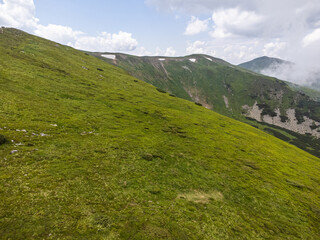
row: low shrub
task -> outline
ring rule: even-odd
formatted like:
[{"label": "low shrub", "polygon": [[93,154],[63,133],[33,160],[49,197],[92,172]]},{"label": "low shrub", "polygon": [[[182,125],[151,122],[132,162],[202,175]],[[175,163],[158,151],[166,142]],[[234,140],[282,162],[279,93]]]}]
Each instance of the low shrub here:
[{"label": "low shrub", "polygon": [[269,128],[265,128],[264,130],[269,133],[270,133],[274,136],[282,140],[287,142],[290,141],[290,138],[279,132],[273,129]]},{"label": "low shrub", "polygon": [[263,115],[268,115],[272,117],[278,116],[276,115],[278,114],[269,108],[264,108],[261,114],[261,115],[265,116]]},{"label": "low shrub", "polygon": [[310,124],[310,128],[313,130],[318,128],[318,127],[315,123],[314,121],[311,126]]},{"label": "low shrub", "polygon": [[7,140],[6,139],[3,135],[0,135],[0,145],[5,144]]},{"label": "low shrub", "polygon": [[269,110],[270,106],[267,104],[263,103],[261,104],[257,104],[257,106],[258,106],[260,110],[264,108],[268,108]]},{"label": "low shrub", "polygon": [[156,88],[156,90],[162,93],[168,93],[166,91],[159,88]]},{"label": "low shrub", "polygon": [[283,122],[285,122],[289,119],[288,118],[287,116],[281,116],[283,115],[280,116],[281,122],[285,123]]}]

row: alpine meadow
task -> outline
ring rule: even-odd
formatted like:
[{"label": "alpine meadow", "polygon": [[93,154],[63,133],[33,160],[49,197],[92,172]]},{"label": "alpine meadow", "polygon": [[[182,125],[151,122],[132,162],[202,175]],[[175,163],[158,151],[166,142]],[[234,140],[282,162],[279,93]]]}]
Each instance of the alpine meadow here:
[{"label": "alpine meadow", "polygon": [[198,1],[162,0],[124,1],[0,0],[0,240],[158,240],[234,240],[320,240],[320,71],[319,64],[320,58],[320,3],[313,0],[272,0],[263,2],[256,0],[208,0]]}]

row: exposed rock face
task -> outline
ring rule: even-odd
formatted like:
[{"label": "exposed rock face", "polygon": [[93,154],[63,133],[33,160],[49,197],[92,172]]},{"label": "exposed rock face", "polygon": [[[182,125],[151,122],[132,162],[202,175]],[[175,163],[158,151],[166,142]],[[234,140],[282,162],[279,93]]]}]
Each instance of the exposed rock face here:
[{"label": "exposed rock face", "polygon": [[247,110],[247,112],[246,116],[254,119],[260,122],[262,121],[261,116],[262,111],[258,106],[256,101],[255,104],[251,107],[247,105],[244,105],[242,108],[246,110]]},{"label": "exposed rock face", "polygon": [[224,102],[226,106],[226,108],[229,108],[229,102],[227,97],[225,96],[223,96]]},{"label": "exposed rock face", "polygon": [[[304,120],[305,121],[300,124],[298,124],[298,120],[296,118],[295,113],[295,109],[287,109],[286,114],[288,118],[285,122],[282,122],[280,116],[280,109],[276,109],[277,116],[273,117],[272,117],[268,115],[264,115],[262,116],[261,114],[263,110],[258,108],[257,102],[255,102],[255,104],[251,107],[247,105],[244,105],[243,108],[247,111],[246,116],[254,119],[260,122],[264,122],[290,130],[301,134],[305,134],[308,133],[319,138],[320,138],[320,132],[317,131],[319,126],[320,126],[320,123],[313,120],[305,116],[304,115]],[[312,130],[312,126],[317,126],[317,128],[313,129]]]},{"label": "exposed rock face", "polygon": [[196,87],[189,87],[191,86],[183,88],[185,89],[185,90],[193,101],[199,103],[203,104],[201,105],[208,109],[212,110],[213,108],[213,106],[211,104],[207,103],[207,101],[206,100],[202,98],[202,95]]},{"label": "exposed rock face", "polygon": [[191,69],[186,66],[183,66],[184,69],[187,70],[192,73],[192,71],[190,70]]}]

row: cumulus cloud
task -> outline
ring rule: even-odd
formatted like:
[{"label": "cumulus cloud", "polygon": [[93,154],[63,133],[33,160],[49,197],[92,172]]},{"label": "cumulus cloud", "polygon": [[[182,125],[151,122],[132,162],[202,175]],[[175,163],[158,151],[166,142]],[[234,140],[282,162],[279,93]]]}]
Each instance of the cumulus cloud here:
[{"label": "cumulus cloud", "polygon": [[172,57],[176,56],[176,52],[177,53],[175,49],[171,46],[172,47],[169,47],[164,50],[159,47],[157,47],[153,55],[156,56],[163,56]]},{"label": "cumulus cloud", "polygon": [[97,36],[88,36],[84,33],[80,31],[76,31],[69,27],[58,25],[50,24],[46,26],[42,25],[38,25],[34,31],[35,34],[42,37],[64,44],[66,44],[75,48],[88,51],[98,51],[102,52],[113,51],[132,51],[136,49],[138,44],[137,40],[133,38],[131,33],[123,32],[121,31],[117,34],[112,34],[104,32]]},{"label": "cumulus cloud", "polygon": [[34,17],[35,11],[35,6],[33,0],[3,0],[3,3],[0,2],[0,25],[3,26],[8,26],[18,28],[24,28],[28,29],[33,28],[37,25],[38,19]]},{"label": "cumulus cloud", "polygon": [[284,42],[278,41],[280,40],[275,40],[274,42],[270,42],[265,44],[263,50],[263,54],[266,56],[280,57],[281,55],[281,51],[286,47],[286,43]]},{"label": "cumulus cloud", "polygon": [[186,53],[189,54],[194,54],[199,53],[197,54],[202,54],[206,53],[205,46],[205,42],[203,41],[195,41],[195,42],[190,44],[189,42],[188,46],[189,45],[186,50]]},{"label": "cumulus cloud", "polygon": [[50,40],[66,44],[71,44],[84,34],[84,33],[79,31],[75,31],[71,28],[70,27],[52,24],[50,24],[46,26],[38,24],[35,29],[34,32],[35,34],[44,38],[50,39]]},{"label": "cumulus cloud", "polygon": [[137,56],[149,56],[153,54],[144,47],[138,47],[131,53]]},{"label": "cumulus cloud", "polygon": [[191,20],[189,21],[186,29],[184,34],[187,35],[193,35],[198,34],[207,30],[208,29],[209,19],[205,20],[200,20],[196,17],[192,16]]},{"label": "cumulus cloud", "polygon": [[232,8],[230,9],[221,9],[213,12],[212,19],[215,25],[214,30],[211,34],[213,38],[214,37],[220,38],[229,37],[234,35],[247,36],[255,36],[259,35],[262,29],[262,25],[264,22],[264,17],[259,15],[252,11],[241,10],[238,8]]},{"label": "cumulus cloud", "polygon": [[130,51],[135,50],[138,44],[137,40],[133,38],[131,33],[121,32],[121,31],[117,34],[103,33],[99,36],[95,37],[87,36],[80,37],[76,39],[75,43],[73,45],[75,48],[90,51]]},{"label": "cumulus cloud", "polygon": [[319,74],[314,74],[320,72],[320,31],[320,0],[270,0],[266,1],[256,0],[145,0],[149,5],[154,6],[160,10],[186,14],[192,16],[197,16],[212,15],[213,28],[208,30],[212,39],[207,39],[187,45],[186,53],[215,51],[217,56],[236,64],[245,61],[249,60],[254,57],[265,55],[282,58],[296,63],[294,70],[286,66],[282,66],[272,71],[285,80],[306,84],[314,81],[318,81],[316,75],[320,79]]},{"label": "cumulus cloud", "polygon": [[176,49],[175,51],[173,47],[168,47],[165,52],[164,56],[172,57],[176,56]]},{"label": "cumulus cloud", "polygon": [[131,33],[124,32],[120,31],[118,34],[102,33],[98,36],[88,36],[83,32],[75,30],[70,27],[66,26],[51,24],[47,25],[47,26],[39,24],[39,20],[35,16],[35,6],[33,0],[3,0],[2,5],[0,2],[0,25],[8,27],[13,27],[22,29],[33,33],[39,36],[64,44],[83,50],[94,51],[132,51],[136,49],[138,44],[137,40],[133,38]]},{"label": "cumulus cloud", "polygon": [[186,48],[186,52],[188,55],[195,54],[205,54],[213,56],[216,56],[217,54],[217,53],[211,45],[210,47],[210,43],[203,41],[196,41],[192,43],[188,43],[188,47]]},{"label": "cumulus cloud", "polygon": [[259,56],[258,51],[261,47],[261,43],[257,41],[253,41],[249,43],[247,42],[239,42],[235,44],[231,41],[224,39],[219,39],[216,41],[196,41],[192,43],[188,43],[188,47],[186,49],[186,54],[205,54],[210,55],[214,57],[225,59],[232,59],[232,63],[236,64],[244,62],[252,59]]},{"label": "cumulus cloud", "polygon": [[307,46],[316,42],[319,42],[320,40],[320,28],[319,28],[315,30],[311,33],[305,36],[303,40],[302,39],[303,45],[304,47],[308,47]]}]

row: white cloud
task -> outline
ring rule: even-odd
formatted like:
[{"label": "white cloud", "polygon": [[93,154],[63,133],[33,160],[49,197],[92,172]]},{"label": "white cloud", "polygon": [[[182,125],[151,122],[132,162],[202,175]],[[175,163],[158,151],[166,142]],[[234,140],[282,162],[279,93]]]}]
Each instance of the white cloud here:
[{"label": "white cloud", "polygon": [[302,41],[304,47],[308,46],[316,42],[320,43],[320,28],[316,29],[311,33],[304,37]]},{"label": "white cloud", "polygon": [[137,40],[133,38],[131,33],[124,32],[120,31],[118,34],[102,33],[98,36],[87,36],[81,31],[74,30],[70,27],[66,26],[51,24],[45,26],[38,23],[39,21],[35,16],[35,6],[33,0],[3,0],[3,2],[0,6],[0,25],[18,28],[31,32],[37,35],[63,44],[67,44],[78,49],[92,51],[131,51],[136,49],[138,44]]},{"label": "white cloud", "polygon": [[0,2],[0,25],[3,26],[19,28],[24,28],[28,29],[33,28],[35,27],[38,21],[38,19],[34,17],[35,13],[35,6],[33,0],[3,0],[3,1],[2,5]]},{"label": "white cloud", "polygon": [[131,33],[121,32],[121,31],[117,34],[103,33],[99,36],[96,37],[86,36],[81,37],[77,38],[74,44],[71,45],[75,47],[75,48],[90,51],[101,51],[99,52],[108,51],[130,51],[135,50],[138,44],[137,40],[133,38]]},{"label": "white cloud", "polygon": [[264,22],[264,17],[259,15],[252,11],[245,11],[238,8],[232,8],[230,9],[221,9],[213,12],[212,19],[215,25],[212,33],[212,37],[220,38],[229,37],[236,35],[245,36],[255,36],[259,34],[262,29],[261,27]]},{"label": "white cloud", "polygon": [[205,42],[203,41],[195,41],[195,42],[191,44],[189,42],[188,46],[189,45],[186,50],[186,53],[191,55],[192,54],[204,54],[205,52],[205,48],[204,50],[205,44]]},{"label": "white cloud", "polygon": [[279,40],[277,40],[273,42],[270,42],[264,45],[263,52],[265,56],[276,57],[280,57],[281,53],[280,55],[281,50],[282,50],[288,45],[284,42],[280,42]]},{"label": "white cloud", "polygon": [[189,44],[186,50],[188,54],[192,52],[201,52],[216,51],[216,56],[227,60],[233,63],[239,63],[248,59],[265,55],[277,57],[297,63],[294,71],[290,68],[282,68],[277,70],[278,75],[287,80],[293,81],[296,83],[303,83],[316,81],[315,72],[320,72],[320,31],[320,0],[270,0],[266,1],[254,0],[146,0],[146,2],[160,10],[171,11],[175,14],[186,14],[192,16],[203,16],[211,14],[214,22],[213,28],[210,34],[213,38],[211,39],[202,39],[202,44],[198,43]]},{"label": "white cloud", "polygon": [[259,50],[260,46],[257,45],[257,43],[249,43],[251,44],[245,43],[236,44],[230,43],[232,44],[226,44],[223,48],[223,52],[220,51],[218,54],[218,57],[225,59],[225,56],[227,56],[227,59],[232,59],[232,63],[234,63],[238,64],[257,57],[260,56],[256,53],[260,51]]},{"label": "white cloud", "polygon": [[154,55],[157,56],[164,55],[164,54],[161,49],[160,47],[156,47],[156,49]]},{"label": "white cloud", "polygon": [[151,55],[158,56],[163,56],[172,57],[176,56],[176,50],[171,46],[169,47],[164,50],[159,47],[156,47],[154,54]]},{"label": "white cloud", "polygon": [[44,38],[50,39],[50,40],[65,44],[71,44],[81,37],[84,33],[83,33],[79,31],[74,31],[72,28],[65,26],[50,24],[46,26],[42,25],[37,25],[35,30],[34,31],[35,34]]},{"label": "white cloud", "polygon": [[213,56],[216,56],[217,52],[215,51],[213,46],[210,46],[210,42],[200,41],[199,40],[189,44],[191,43],[188,43],[188,47],[186,49],[186,54],[190,55],[193,54],[205,54]]},{"label": "white cloud", "polygon": [[143,47],[138,47],[131,53],[137,56],[149,56],[153,54],[145,48]]},{"label": "white cloud", "polygon": [[168,47],[165,52],[164,55],[164,56],[173,57],[176,55],[176,52],[173,47]]},{"label": "white cloud", "polygon": [[208,29],[209,19],[205,20],[200,20],[197,18],[193,16],[192,17],[190,21],[189,21],[186,29],[184,34],[187,35],[193,35],[198,34],[207,30]]},{"label": "white cloud", "polygon": [[238,64],[252,59],[259,56],[257,53],[261,47],[260,43],[256,41],[253,41],[249,43],[245,42],[239,42],[236,44],[232,41],[227,40],[223,39],[218,40],[202,41],[196,41],[188,45],[186,49],[186,54],[206,54],[215,57],[224,59],[229,61],[234,64]]}]

